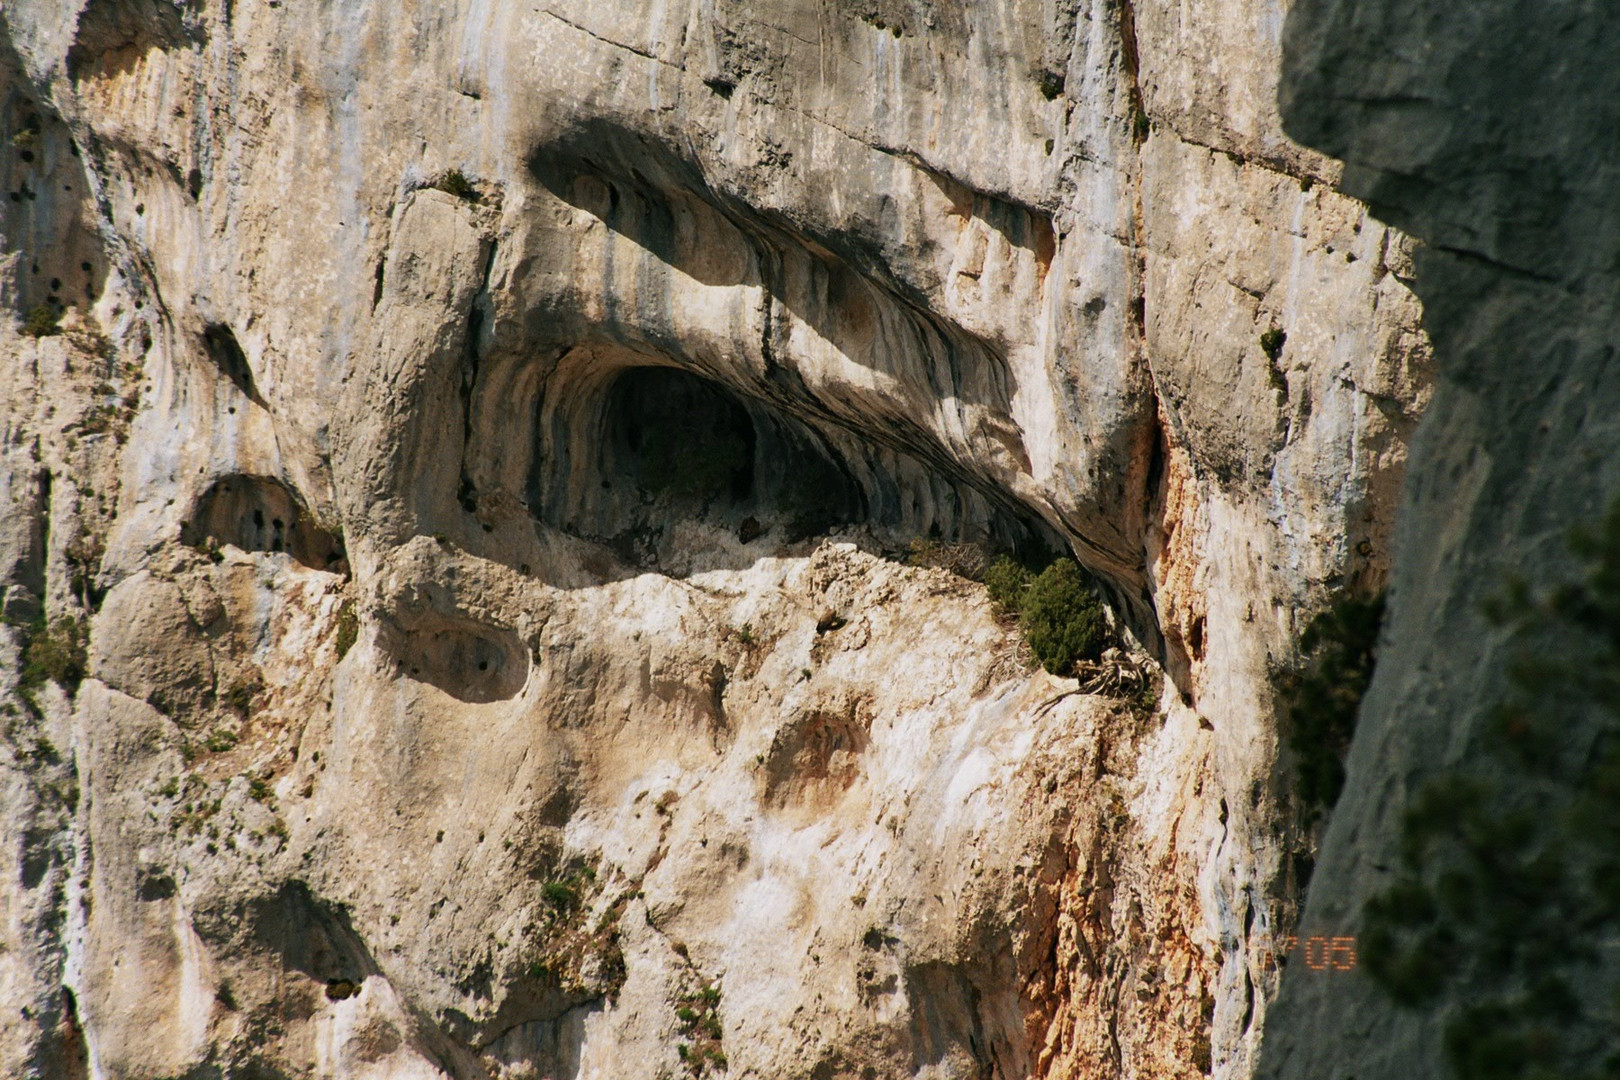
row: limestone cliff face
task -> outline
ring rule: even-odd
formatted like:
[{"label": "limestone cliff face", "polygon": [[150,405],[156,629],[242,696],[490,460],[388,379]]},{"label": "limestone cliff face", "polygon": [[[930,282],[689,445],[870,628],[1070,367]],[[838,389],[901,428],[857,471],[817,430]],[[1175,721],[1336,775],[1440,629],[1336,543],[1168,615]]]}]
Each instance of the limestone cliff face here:
[{"label": "limestone cliff face", "polygon": [[[1280,134],[1275,99],[1280,3],[589,3],[15,0],[4,11],[4,294],[15,311],[69,308],[56,336],[3,328],[0,565],[12,627],[0,632],[7,700],[0,973],[0,1070],[38,1076],[1248,1076],[1275,984],[1269,942],[1294,922],[1294,856],[1309,853],[1288,798],[1268,675],[1330,591],[1378,588],[1387,576],[1395,490],[1430,378],[1406,240],[1331,188],[1339,167]],[[1034,553],[1069,550],[1097,577],[1131,645],[1078,682],[1042,674],[970,580],[895,558],[915,539]],[[73,627],[89,628],[84,678],[27,676],[24,646]]]}]

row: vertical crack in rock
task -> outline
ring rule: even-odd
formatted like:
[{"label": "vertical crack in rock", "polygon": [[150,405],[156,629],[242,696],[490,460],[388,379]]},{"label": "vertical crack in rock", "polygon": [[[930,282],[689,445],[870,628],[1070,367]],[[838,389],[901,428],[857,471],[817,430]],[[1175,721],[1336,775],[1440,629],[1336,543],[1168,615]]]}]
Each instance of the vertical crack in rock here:
[{"label": "vertical crack in rock", "polygon": [[[473,389],[478,380],[481,350],[484,346],[483,331],[489,306],[489,283],[497,252],[497,245],[491,242],[486,245],[478,288],[467,314],[461,379],[459,385],[463,416],[463,460],[457,497],[458,501],[467,513],[475,513],[477,509],[477,493],[467,472],[465,456],[474,439],[472,404]],[[381,288],[382,272],[379,266],[377,288]]]}]

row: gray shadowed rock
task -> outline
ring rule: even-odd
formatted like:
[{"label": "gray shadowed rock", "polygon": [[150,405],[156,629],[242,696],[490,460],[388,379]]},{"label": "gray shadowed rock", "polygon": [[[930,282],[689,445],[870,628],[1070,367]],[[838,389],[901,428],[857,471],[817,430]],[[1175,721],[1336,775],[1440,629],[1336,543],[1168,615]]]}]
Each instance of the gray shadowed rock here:
[{"label": "gray shadowed rock", "polygon": [[[1398,518],[1389,612],[1379,665],[1351,749],[1346,787],[1323,843],[1301,934],[1355,934],[1363,923],[1362,905],[1395,879],[1403,817],[1428,782],[1442,774],[1470,776],[1510,792],[1529,782],[1487,747],[1487,718],[1506,695],[1515,642],[1487,622],[1481,605],[1518,575],[1535,591],[1571,579],[1580,567],[1564,540],[1570,527],[1595,524],[1620,492],[1620,388],[1614,354],[1620,335],[1620,140],[1620,10],[1601,1],[1548,5],[1501,0],[1473,3],[1300,0],[1291,8],[1284,38],[1282,116],[1291,136],[1346,161],[1340,188],[1419,239],[1415,282],[1441,377],[1413,448]],[[1401,1011],[1367,979],[1327,977],[1297,965],[1289,971],[1270,1022],[1261,1075],[1269,1077],[1435,1078],[1452,1075],[1444,1052],[1444,1026],[1481,992],[1455,983],[1429,1008]],[[1568,714],[1566,738],[1590,743],[1599,731],[1597,714]]]}]

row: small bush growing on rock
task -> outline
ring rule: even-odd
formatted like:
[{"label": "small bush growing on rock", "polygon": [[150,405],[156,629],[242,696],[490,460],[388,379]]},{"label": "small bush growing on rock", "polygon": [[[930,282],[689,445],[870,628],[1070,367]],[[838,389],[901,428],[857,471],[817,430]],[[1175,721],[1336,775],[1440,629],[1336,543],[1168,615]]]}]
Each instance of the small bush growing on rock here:
[{"label": "small bush growing on rock", "polygon": [[353,600],[345,600],[339,608],[336,618],[337,625],[335,639],[335,644],[338,660],[341,661],[358,640],[359,622]]},{"label": "small bush growing on rock", "polygon": [[1017,613],[1024,638],[1043,667],[1054,675],[1069,675],[1078,661],[1096,659],[1107,645],[1111,635],[1107,617],[1101,601],[1073,559],[1057,559],[1037,576],[1008,556],[999,557],[984,571],[984,581],[992,601],[1003,613]]},{"label": "small bush growing on rock", "polygon": [[1289,729],[1289,744],[1296,756],[1299,795],[1308,815],[1335,804],[1344,783],[1344,760],[1354,733],[1359,704],[1371,680],[1377,657],[1376,646],[1385,603],[1381,595],[1369,598],[1343,596],[1311,620],[1299,642],[1305,665],[1301,670],[1279,676],[1277,682]]},{"label": "small bush growing on rock", "polygon": [[93,533],[82,534],[69,543],[64,553],[70,572],[69,582],[71,590],[88,611],[98,611],[105,592],[96,582],[105,553],[105,541]]},{"label": "small bush growing on rock", "polygon": [[59,335],[61,331],[60,323],[62,315],[60,310],[49,304],[40,304],[29,311],[22,328],[22,334],[36,338]]},{"label": "small bush growing on rock", "polygon": [[991,601],[1004,611],[1016,614],[1021,607],[1024,595],[1034,576],[1024,567],[1007,555],[1000,555],[986,569],[983,576]]},{"label": "small bush growing on rock", "polygon": [[540,889],[545,910],[525,928],[528,957],[522,968],[531,978],[551,983],[569,995],[616,997],[626,975],[618,925],[630,900],[640,894],[634,888],[624,889],[603,908],[599,902],[602,898],[596,870],[587,862],[547,881]]},{"label": "small bush growing on rock", "polygon": [[1259,338],[1260,348],[1273,363],[1279,359],[1286,340],[1287,334],[1282,330],[1274,327],[1262,333]]},{"label": "small bush growing on rock", "polygon": [[1106,643],[1109,627],[1101,602],[1084,579],[1078,565],[1071,559],[1058,559],[1033,580],[1025,593],[1019,618],[1026,640],[1044,668],[1054,675],[1069,675],[1078,659],[1097,659]]},{"label": "small bush growing on rock", "polygon": [[682,1039],[677,1046],[677,1054],[686,1065],[690,1075],[695,1078],[712,1075],[713,1070],[725,1070],[728,1064],[722,1047],[723,1029],[719,1013],[721,990],[711,982],[686,991],[676,1002],[676,1014]]},{"label": "small bush growing on rock", "polygon": [[1133,135],[1138,142],[1145,141],[1151,131],[1151,120],[1145,111],[1139,106],[1133,110],[1132,131]]},{"label": "small bush growing on rock", "polygon": [[78,431],[87,436],[98,435],[116,431],[123,416],[122,409],[117,405],[103,403],[94,406],[86,412],[85,416],[77,425]]},{"label": "small bush growing on rock", "polygon": [[452,168],[441,175],[433,185],[436,189],[463,200],[474,201],[477,197],[477,191],[472,183],[460,169]]},{"label": "small bush growing on rock", "polygon": [[233,682],[219,694],[219,701],[226,708],[244,717],[250,714],[254,702],[263,684],[256,674]]},{"label": "small bush growing on rock", "polygon": [[48,681],[55,683],[70,695],[75,694],[86,673],[88,630],[85,620],[63,615],[47,626],[41,618],[28,631],[23,666],[19,679],[19,688],[28,691],[43,685]]},{"label": "small bush growing on rock", "polygon": [[213,753],[221,753],[229,751],[237,745],[238,737],[235,733],[225,729],[216,729],[208,735],[204,743],[204,748]]},{"label": "small bush growing on rock", "polygon": [[981,545],[970,542],[949,542],[927,538],[919,537],[911,540],[908,546],[906,560],[907,564],[916,567],[940,569],[970,580],[982,580],[986,570],[986,551]]},{"label": "small bush growing on rock", "polygon": [[547,882],[542,888],[542,897],[549,906],[558,911],[565,912],[571,911],[578,906],[580,899],[579,881],[572,879]]},{"label": "small bush growing on rock", "polygon": [[32,747],[22,752],[24,757],[38,764],[58,764],[60,760],[59,754],[55,746],[48,738],[40,737],[35,740]]}]

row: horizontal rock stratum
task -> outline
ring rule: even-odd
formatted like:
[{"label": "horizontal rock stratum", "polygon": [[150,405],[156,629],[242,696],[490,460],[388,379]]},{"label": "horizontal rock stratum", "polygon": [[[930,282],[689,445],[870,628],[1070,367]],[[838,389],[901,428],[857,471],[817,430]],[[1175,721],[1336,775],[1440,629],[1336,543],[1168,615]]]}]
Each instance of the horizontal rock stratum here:
[{"label": "horizontal rock stratum", "polygon": [[[1273,688],[1310,616],[1336,596],[1376,594],[1389,579],[1396,494],[1433,379],[1407,238],[1334,189],[1341,166],[1283,135],[1276,107],[1282,6],[1255,0],[1161,3],[496,0],[10,0],[0,22],[0,287],[17,318],[0,328],[0,672],[7,748],[0,751],[0,1074],[45,1077],[926,1077],[1250,1077],[1317,841],[1293,793]],[[1108,602],[1121,644],[1078,680],[1044,673],[964,564],[998,551],[1077,558]]]}]

